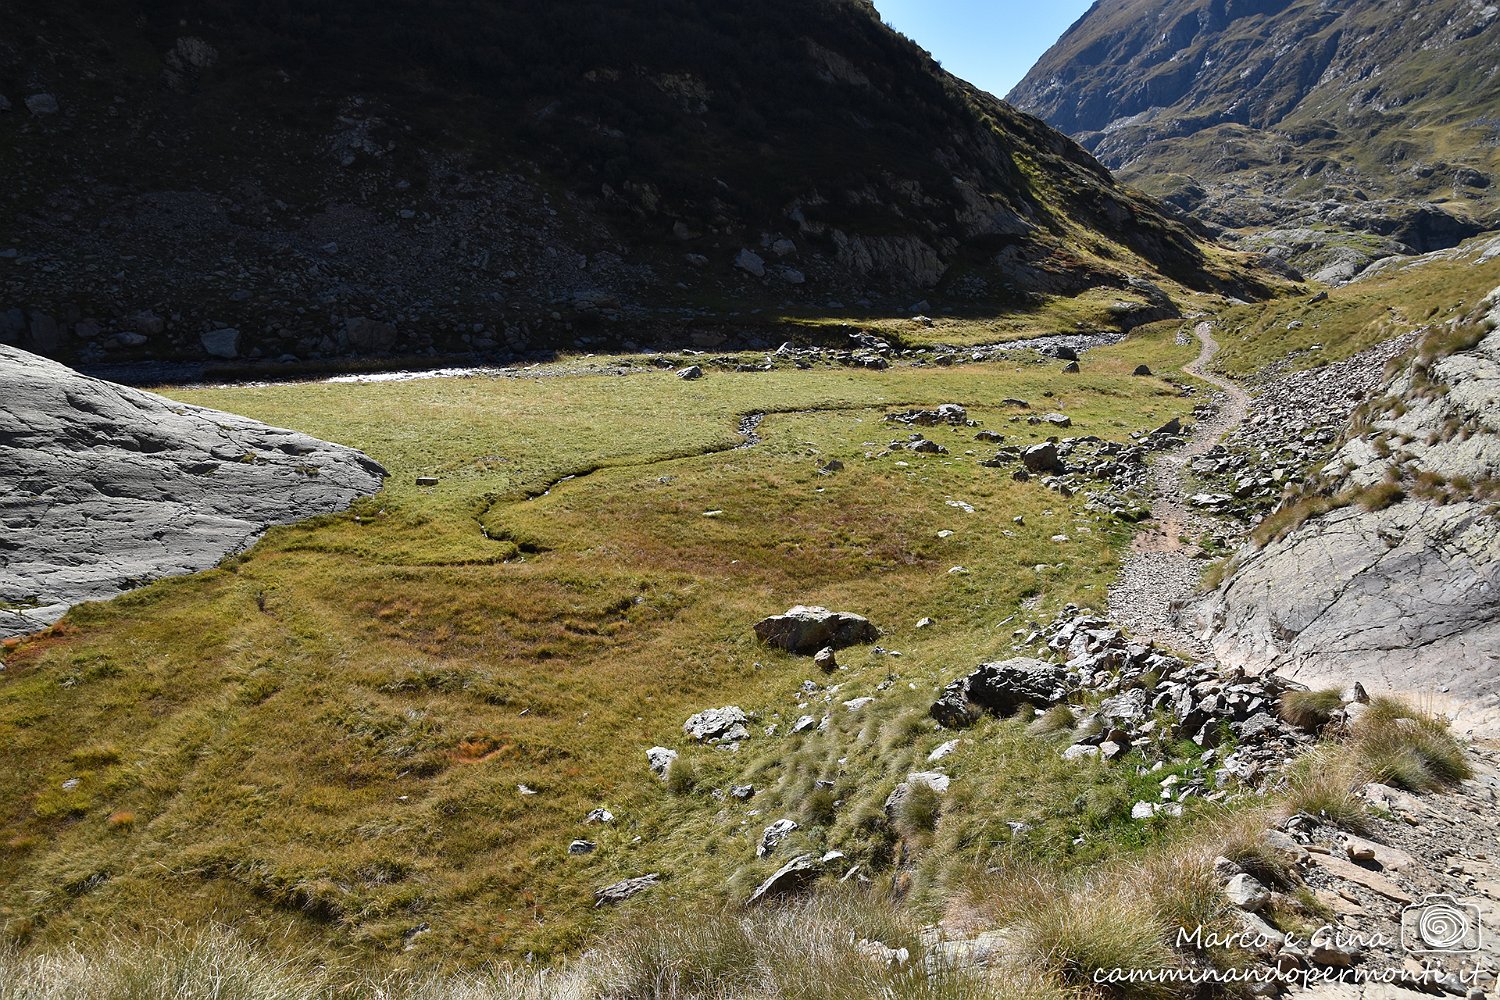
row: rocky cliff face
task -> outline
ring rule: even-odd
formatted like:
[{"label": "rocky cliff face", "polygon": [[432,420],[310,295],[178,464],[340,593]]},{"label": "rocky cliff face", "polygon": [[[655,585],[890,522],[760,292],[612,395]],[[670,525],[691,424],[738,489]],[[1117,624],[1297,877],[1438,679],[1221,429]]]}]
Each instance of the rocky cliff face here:
[{"label": "rocky cliff face", "polygon": [[528,0],[464,0],[435,7],[412,0],[316,0],[294,5],[61,2],[42,17],[13,6],[0,15],[0,170],[13,181],[0,188],[0,340],[61,358],[262,358],[509,350],[625,342],[753,323],[753,310],[828,313],[933,304],[1033,307],[1037,297],[1111,287],[1133,302],[1127,279],[1140,276],[1255,295],[1257,280],[1222,271],[1187,230],[1115,181],[1072,141],[943,72],[922,50],[889,30],[863,0],[778,0],[754,5]]},{"label": "rocky cliff face", "polygon": [[[1349,0],[1099,0],[1040,61],[1009,99],[1073,136],[1126,178],[1225,227],[1314,226],[1374,234],[1416,253],[1446,247],[1500,220],[1500,57],[1500,14],[1495,6],[1466,0]],[[1355,243],[1352,249],[1391,252]]]},{"label": "rocky cliff face", "polygon": [[1417,692],[1455,710],[1462,725],[1489,733],[1500,731],[1500,456],[1500,295],[1497,288],[1469,323],[1433,332],[1416,360],[1391,381],[1384,396],[1363,407],[1319,483],[1289,502],[1263,526],[1271,540],[1263,548],[1247,547],[1233,573],[1198,609],[1218,658],[1229,664],[1274,668],[1312,685],[1339,685],[1353,678],[1396,691]]},{"label": "rocky cliff face", "polygon": [[32,632],[59,619],[73,603],[106,599],[160,577],[199,571],[253,542],[268,526],[342,509],[356,498],[380,490],[384,469],[354,450],[229,414],[173,402],[160,396],[85,377],[50,360],[0,345],[0,556],[0,637]]}]

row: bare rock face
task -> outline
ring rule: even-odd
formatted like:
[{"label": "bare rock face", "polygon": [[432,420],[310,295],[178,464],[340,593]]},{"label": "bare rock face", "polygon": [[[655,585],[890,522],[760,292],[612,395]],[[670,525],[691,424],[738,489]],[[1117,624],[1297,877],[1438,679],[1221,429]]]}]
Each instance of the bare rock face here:
[{"label": "bare rock face", "polygon": [[[1500,732],[1500,520],[1495,516],[1494,493],[1500,471],[1500,410],[1496,403],[1500,372],[1500,296],[1498,289],[1475,318],[1488,329],[1476,345],[1418,365],[1398,375],[1385,392],[1402,404],[1373,413],[1366,428],[1348,438],[1324,471],[1334,490],[1357,501],[1310,520],[1265,547],[1242,552],[1237,570],[1195,609],[1220,662],[1259,669],[1269,667],[1311,686],[1340,686],[1355,674],[1373,691],[1402,691],[1456,716],[1460,727],[1477,733]],[[1385,500],[1356,502],[1374,495]]]},{"label": "bare rock face", "polygon": [[49,360],[0,344],[0,630],[0,637],[28,633],[56,621],[75,603],[107,599],[158,578],[203,570],[252,543],[267,527],[345,508],[356,498],[379,491],[386,470],[357,451],[297,433],[87,377]]}]

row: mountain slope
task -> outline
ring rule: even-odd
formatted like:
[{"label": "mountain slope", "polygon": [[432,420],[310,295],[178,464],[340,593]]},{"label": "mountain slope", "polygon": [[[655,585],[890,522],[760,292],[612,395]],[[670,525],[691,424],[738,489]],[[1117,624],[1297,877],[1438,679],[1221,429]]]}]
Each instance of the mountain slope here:
[{"label": "mountain slope", "polygon": [[815,313],[907,309],[917,300],[1035,310],[1049,297],[1115,288],[1100,301],[1132,300],[1127,279],[1137,276],[1250,295],[1265,289],[1229,268],[1150,202],[1125,190],[1068,139],[941,71],[927,54],[885,27],[862,0],[775,0],[748,8],[700,3],[497,0],[189,4],[150,0],[115,5],[69,0],[40,17],[13,9],[0,16],[0,94],[13,110],[0,116],[0,166],[21,181],[0,194],[0,247],[17,251],[0,268],[0,337],[57,356],[320,355],[556,345],[662,336],[663,328],[702,327],[751,309]]},{"label": "mountain slope", "polygon": [[1500,119],[1493,113],[1500,102],[1500,15],[1495,7],[1467,0],[1356,0],[1336,4],[1320,0],[1099,0],[1036,65],[1008,99],[1072,135],[1128,180],[1225,226],[1314,225],[1368,231],[1423,252],[1448,246],[1500,220]]}]

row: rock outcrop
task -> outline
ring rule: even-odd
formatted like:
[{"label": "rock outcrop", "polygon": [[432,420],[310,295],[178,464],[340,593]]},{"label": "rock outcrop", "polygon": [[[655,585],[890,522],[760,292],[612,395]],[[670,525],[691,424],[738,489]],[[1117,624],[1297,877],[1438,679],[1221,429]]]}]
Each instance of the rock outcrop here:
[{"label": "rock outcrop", "polygon": [[1301,504],[1322,510],[1259,547],[1248,545],[1223,585],[1195,608],[1221,663],[1274,669],[1306,684],[1337,686],[1356,673],[1371,687],[1412,693],[1456,713],[1462,728],[1500,732],[1500,442],[1500,289],[1468,324],[1435,332],[1416,358],[1356,420],[1313,493],[1290,498],[1276,517],[1291,518]]},{"label": "rock outcrop", "polygon": [[0,345],[0,615],[0,636],[30,633],[59,619],[72,604],[105,599],[162,577],[199,571],[252,543],[267,527],[346,508],[356,498],[379,491],[385,470],[359,452],[298,433],[83,376],[55,362]]}]

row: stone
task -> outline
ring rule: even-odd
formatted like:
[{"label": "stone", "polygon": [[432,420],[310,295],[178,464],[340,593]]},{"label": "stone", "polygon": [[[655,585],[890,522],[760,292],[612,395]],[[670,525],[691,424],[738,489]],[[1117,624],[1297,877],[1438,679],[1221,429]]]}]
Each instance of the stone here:
[{"label": "stone", "polygon": [[596,908],[601,906],[618,904],[652,888],[660,883],[660,874],[652,873],[646,875],[630,878],[599,889],[595,891]]},{"label": "stone", "polygon": [[757,278],[763,278],[766,272],[765,261],[761,256],[746,248],[742,248],[737,255],[734,262],[735,267]]},{"label": "stone", "polygon": [[415,478],[415,485],[422,487],[432,487],[438,485],[440,481],[438,477],[432,476],[420,476]]},{"label": "stone", "polygon": [[704,373],[701,367],[696,365],[692,365],[679,370],[676,374],[679,379],[687,381],[701,379]]},{"label": "stone", "polygon": [[342,509],[381,488],[385,469],[355,450],[238,416],[176,402],[153,394],[83,376],[58,363],[12,347],[0,346],[0,502],[0,637],[34,632],[56,621],[75,603],[107,600],[150,581],[211,568],[229,554],[251,545],[267,528]]},{"label": "stone", "polygon": [[1081,372],[1081,368],[1078,361],[1069,361],[1062,370],[1064,374],[1077,374]]},{"label": "stone", "polygon": [[203,333],[200,337],[200,342],[204,351],[211,356],[222,359],[234,359],[238,357],[240,352],[240,332],[233,328],[223,328]]},{"label": "stone", "polygon": [[882,967],[892,969],[904,967],[910,960],[909,950],[903,947],[898,949],[890,947],[880,942],[867,939],[861,939],[856,942],[855,948],[858,954]]},{"label": "stone", "polygon": [[1131,811],[1131,819],[1139,821],[1152,819],[1156,813],[1156,806],[1151,803],[1143,801],[1139,801],[1134,804]]},{"label": "stone", "polygon": [[60,111],[60,106],[56,97],[49,93],[38,93],[26,97],[24,102],[29,112],[36,117],[44,117],[56,114]]},{"label": "stone", "polygon": [[827,673],[836,672],[839,668],[833,647],[829,646],[821,649],[814,655],[814,663],[821,670]]},{"label": "stone", "polygon": [[1041,418],[1042,422],[1050,425],[1056,428],[1068,428],[1072,426],[1071,418],[1065,414],[1054,412],[1047,414]]},{"label": "stone", "polygon": [[748,899],[747,905],[755,906],[774,898],[806,888],[824,869],[824,860],[817,855],[808,853],[794,857],[763,882]]},{"label": "stone", "polygon": [[740,801],[747,801],[755,796],[756,790],[755,786],[747,784],[730,787],[729,795],[733,798]]},{"label": "stone", "polygon": [[597,845],[594,841],[582,840],[573,840],[568,847],[568,854],[572,856],[580,856],[589,854],[593,852],[597,849]]},{"label": "stone", "polygon": [[614,815],[606,808],[601,807],[590,811],[585,819],[585,823],[590,824],[612,824],[615,819]]},{"label": "stone", "polygon": [[647,749],[646,754],[649,769],[660,779],[665,780],[671,765],[678,759],[679,755],[676,751],[659,746]]},{"label": "stone", "polygon": [[784,614],[769,617],[756,624],[753,629],[762,643],[794,653],[813,654],[826,647],[841,649],[849,646],[873,642],[880,637],[880,632],[867,618],[854,614],[798,605]]},{"label": "stone", "polygon": [[1412,856],[1404,850],[1372,841],[1350,834],[1343,834],[1342,839],[1345,852],[1350,861],[1362,865],[1377,865],[1380,870],[1397,871],[1411,866],[1414,862]]},{"label": "stone", "polygon": [[1225,894],[1234,905],[1243,910],[1254,912],[1260,912],[1268,906],[1271,898],[1269,890],[1249,874],[1242,873],[1231,877],[1225,888]]},{"label": "stone", "polygon": [[1132,376],[1151,376],[1153,373],[1149,366],[1140,363],[1132,372]]},{"label": "stone", "polygon": [[793,832],[800,828],[799,824],[793,820],[785,818],[776,821],[765,828],[757,850],[757,856],[763,858],[769,856],[782,841]]},{"label": "stone", "polygon": [[1413,898],[1387,878],[1344,859],[1323,854],[1313,853],[1309,856],[1314,865],[1323,869],[1333,876],[1362,886],[1388,899],[1407,906],[1413,902]]},{"label": "stone", "polygon": [[944,742],[932,751],[927,758],[927,763],[935,763],[944,759],[956,751],[962,741],[955,739]]},{"label": "stone", "polygon": [[875,701],[874,697],[867,696],[845,701],[842,706],[851,713],[860,711]]},{"label": "stone", "polygon": [[748,738],[748,716],[739,706],[726,706],[721,708],[709,709],[695,714],[684,723],[684,732],[692,739],[699,742],[712,740],[720,742],[736,742]]},{"label": "stone", "polygon": [[803,715],[796,720],[791,729],[792,734],[797,734],[813,728],[817,725],[818,721],[816,717],[811,715]]}]

